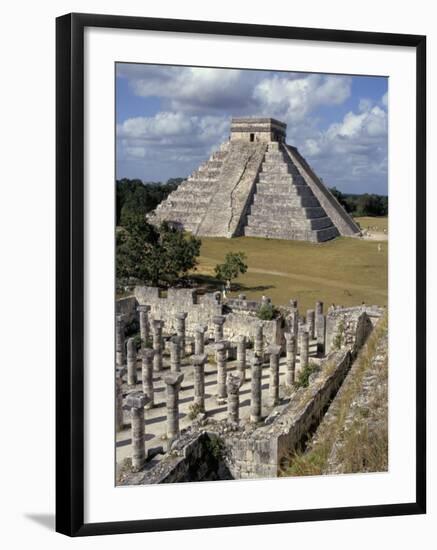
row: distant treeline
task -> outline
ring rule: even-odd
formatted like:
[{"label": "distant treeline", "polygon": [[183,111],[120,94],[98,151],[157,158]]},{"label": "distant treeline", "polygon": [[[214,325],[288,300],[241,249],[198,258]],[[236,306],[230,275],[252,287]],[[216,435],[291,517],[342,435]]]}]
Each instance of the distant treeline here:
[{"label": "distant treeline", "polygon": [[334,187],[330,189],[330,190],[347,212],[355,216],[388,216],[388,196],[375,194],[349,194],[341,192]]},{"label": "distant treeline", "polygon": [[[138,179],[130,179],[124,178],[116,181],[116,221],[117,225],[124,225],[123,221],[130,214],[145,214],[155,209],[158,204],[167,198],[170,193],[175,190],[184,178],[169,178],[166,183],[158,182],[143,182]],[[388,197],[383,195],[371,194],[349,194],[341,192],[334,187],[331,191],[343,207],[350,213],[355,216],[388,216]]]},{"label": "distant treeline", "polygon": [[116,225],[124,225],[123,222],[129,214],[145,214],[155,209],[157,205],[165,199],[183,180],[183,178],[170,178],[166,183],[158,182],[143,182],[138,179],[130,179],[124,178],[116,181]]}]

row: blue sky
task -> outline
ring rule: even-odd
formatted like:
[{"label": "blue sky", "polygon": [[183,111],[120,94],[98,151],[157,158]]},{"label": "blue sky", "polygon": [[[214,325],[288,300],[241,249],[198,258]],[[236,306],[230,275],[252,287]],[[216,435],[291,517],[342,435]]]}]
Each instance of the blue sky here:
[{"label": "blue sky", "polygon": [[258,116],[273,117],[287,123],[287,142],[297,147],[328,186],[352,193],[372,192],[387,194],[388,78],[304,73],[184,67],[118,63],[116,67],[116,114],[117,152],[116,177],[138,178],[144,181],[165,181],[171,177],[186,177],[228,138],[231,116]]}]

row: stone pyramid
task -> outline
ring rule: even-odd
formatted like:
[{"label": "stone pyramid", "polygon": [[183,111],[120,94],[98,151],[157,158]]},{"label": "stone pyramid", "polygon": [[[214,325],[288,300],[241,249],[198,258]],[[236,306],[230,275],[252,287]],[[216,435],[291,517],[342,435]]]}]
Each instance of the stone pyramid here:
[{"label": "stone pyramid", "polygon": [[231,134],[229,140],[221,145],[219,149],[153,211],[148,217],[151,223],[158,224],[164,221],[199,236],[224,237],[246,236],[317,242],[327,241],[340,235],[351,236],[359,233],[359,228],[311,168],[295,147],[285,144],[286,124],[271,118],[233,118],[231,125]]}]

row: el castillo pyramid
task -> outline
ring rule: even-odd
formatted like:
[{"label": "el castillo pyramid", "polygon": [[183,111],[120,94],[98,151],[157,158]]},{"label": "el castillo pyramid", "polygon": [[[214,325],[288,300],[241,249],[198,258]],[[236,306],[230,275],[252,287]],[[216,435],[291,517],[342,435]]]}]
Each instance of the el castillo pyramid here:
[{"label": "el castillo pyramid", "polygon": [[286,124],[271,118],[232,118],[230,138],[203,164],[148,216],[150,222],[156,224],[166,221],[195,235],[213,237],[226,237],[245,236],[323,242],[341,235],[348,236],[359,234],[359,228],[311,168],[295,147],[286,144]]}]

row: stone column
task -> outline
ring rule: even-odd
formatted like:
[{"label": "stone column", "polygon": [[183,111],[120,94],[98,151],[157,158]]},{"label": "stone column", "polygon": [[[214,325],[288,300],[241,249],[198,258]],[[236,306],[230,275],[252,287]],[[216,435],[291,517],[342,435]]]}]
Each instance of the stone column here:
[{"label": "stone column", "polygon": [[279,357],[281,349],[280,346],[273,344],[269,346],[268,351],[270,358],[270,371],[269,390],[270,406],[274,407],[279,404]]},{"label": "stone column", "polygon": [[178,335],[171,338],[169,343],[170,349],[170,366],[172,372],[181,372],[181,337]]},{"label": "stone column", "polygon": [[300,370],[301,370],[307,366],[308,366],[309,348],[309,334],[306,330],[301,333],[300,348]]},{"label": "stone column", "polygon": [[326,322],[325,317],[323,313],[323,302],[316,302],[316,306],[315,329],[315,336],[317,340],[317,353],[324,353],[325,349],[325,328]]},{"label": "stone column", "polygon": [[195,355],[201,355],[203,354],[205,350],[204,335],[206,331],[206,327],[201,325],[199,325],[195,327]]},{"label": "stone column", "polygon": [[175,373],[168,373],[164,378],[164,381],[166,385],[167,401],[167,436],[170,445],[173,440],[179,436],[179,392],[181,383],[184,377],[183,373]]},{"label": "stone column", "polygon": [[181,358],[185,358],[186,348],[186,318],[188,314],[185,312],[181,312],[176,315],[176,333],[180,340],[180,354]]},{"label": "stone column", "polygon": [[141,343],[141,347],[144,348],[146,347],[149,337],[149,324],[148,313],[151,309],[149,305],[140,305],[136,308],[139,314],[140,331]]},{"label": "stone column", "polygon": [[147,402],[147,399],[141,391],[131,392],[127,397],[126,402],[131,410],[131,421],[132,459],[132,470],[136,472],[140,471],[143,467],[145,462],[145,429],[144,408]]},{"label": "stone column", "polygon": [[254,343],[254,351],[257,356],[262,357],[263,355],[263,325],[259,323],[256,327]]},{"label": "stone column", "polygon": [[242,382],[244,382],[246,377],[246,340],[245,336],[241,336],[237,342],[237,371],[241,374],[242,378]]},{"label": "stone column", "polygon": [[116,365],[121,366],[125,364],[125,342],[124,327],[124,323],[122,315],[117,315],[116,318],[115,347],[116,345]]},{"label": "stone column", "polygon": [[190,359],[193,366],[194,374],[194,404],[201,412],[205,412],[205,372],[204,374],[205,365],[207,362],[207,355],[203,354],[197,355],[192,355]]},{"label": "stone column", "polygon": [[142,350],[142,380],[143,392],[148,399],[148,408],[152,408],[154,405],[154,397],[153,374],[153,360],[155,353],[154,349],[146,348]]},{"label": "stone column", "polygon": [[162,364],[163,366],[162,358],[163,346],[162,335],[162,331],[163,323],[161,320],[155,319],[152,324],[153,330],[152,337],[153,335],[153,347],[155,354],[153,360],[154,370],[158,372],[162,370]]},{"label": "stone column", "polygon": [[222,341],[224,336],[223,327],[225,321],[225,317],[221,315],[218,315],[213,317],[214,330],[214,339],[215,343]]},{"label": "stone column", "polygon": [[241,386],[243,381],[241,373],[229,373],[227,380],[228,407],[228,422],[231,424],[238,424],[239,420],[239,390]]},{"label": "stone column", "polygon": [[290,300],[290,307],[292,311],[297,311],[298,309],[298,303],[297,299],[293,298],[291,299]]},{"label": "stone column", "polygon": [[135,386],[137,382],[137,351],[134,338],[129,338],[127,342],[127,382],[129,386]]},{"label": "stone column", "polygon": [[261,420],[262,402],[262,390],[261,386],[262,370],[262,361],[260,357],[254,355],[252,360],[251,373],[251,394],[250,417],[250,421],[253,423],[257,423]]},{"label": "stone column", "polygon": [[124,366],[116,368],[116,431],[121,432],[124,426],[123,401],[123,397],[122,388],[123,377],[126,373],[126,368],[127,367]]},{"label": "stone column", "polygon": [[306,322],[310,340],[313,340],[315,336],[315,311],[311,309],[312,310],[307,310]]},{"label": "stone column", "polygon": [[217,342],[216,347],[217,373],[217,396],[218,400],[222,400],[226,398],[227,394],[226,389],[227,366],[226,363],[228,343],[227,341]]},{"label": "stone column", "polygon": [[292,386],[295,381],[295,374],[296,352],[296,338],[294,334],[290,332],[284,334],[286,341],[286,386]]}]

